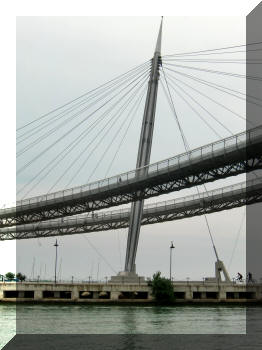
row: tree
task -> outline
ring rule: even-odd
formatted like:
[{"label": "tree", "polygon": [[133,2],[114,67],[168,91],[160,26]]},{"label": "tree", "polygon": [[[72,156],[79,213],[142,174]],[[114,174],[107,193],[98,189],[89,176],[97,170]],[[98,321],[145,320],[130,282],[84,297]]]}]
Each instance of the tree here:
[{"label": "tree", "polygon": [[152,289],[152,293],[155,298],[156,301],[162,303],[170,303],[174,301],[175,300],[174,296],[174,292],[172,284],[170,280],[161,276],[161,272],[159,271],[153,275],[153,279],[151,283]]},{"label": "tree", "polygon": [[18,278],[21,282],[26,280],[26,276],[19,272],[19,273],[16,274],[17,280]]},{"label": "tree", "polygon": [[15,278],[15,274],[11,272],[9,272],[5,274],[6,279],[11,280]]}]

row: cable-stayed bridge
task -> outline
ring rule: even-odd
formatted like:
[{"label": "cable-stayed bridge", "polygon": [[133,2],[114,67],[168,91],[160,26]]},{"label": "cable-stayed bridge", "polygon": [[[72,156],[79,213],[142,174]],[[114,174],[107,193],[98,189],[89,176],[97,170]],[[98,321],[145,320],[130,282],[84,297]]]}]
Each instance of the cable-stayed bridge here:
[{"label": "cable-stayed bridge", "polygon": [[[256,96],[243,93],[227,83],[222,85],[218,79],[212,82],[206,79],[206,75],[261,81],[261,77],[206,68],[205,64],[262,64],[258,59],[244,60],[240,59],[220,58],[222,54],[245,52],[246,45],[239,45],[211,50],[197,51],[161,56],[162,26],[161,22],[153,58],[129,71],[23,126],[18,129],[17,145],[21,148],[17,151],[18,165],[17,175],[24,173],[34,164],[36,168],[36,172],[28,183],[22,182],[17,194],[24,193],[13,207],[0,209],[0,239],[21,239],[107,230],[122,227],[128,227],[128,234],[124,275],[134,277],[135,271],[135,261],[141,225],[200,215],[204,215],[216,257],[218,271],[226,272],[222,263],[219,259],[213,240],[206,214],[261,201],[261,192],[260,179],[256,173],[262,167],[262,125],[254,125],[242,115],[242,111],[234,105],[226,106],[227,99],[214,99],[210,93],[190,85],[190,81],[233,98],[240,102],[262,108],[262,100]],[[185,152],[159,162],[150,164],[159,81],[175,121],[180,142],[182,141]],[[134,170],[107,177],[109,173],[128,132],[136,114],[142,114],[140,107],[144,97],[143,119],[140,135],[136,166]],[[197,148],[190,147],[180,116],[177,112],[175,97],[183,101],[190,111],[189,116],[194,114],[218,140]],[[248,173],[255,173],[258,182],[239,185],[218,189],[216,193],[207,191],[205,184],[217,180]],[[167,202],[154,206],[144,206],[144,201],[148,198],[195,187],[199,193],[194,197],[186,197],[178,203],[177,199],[172,203]],[[121,135],[115,152],[102,180],[89,182],[117,139]],[[47,191],[40,196],[28,197],[30,193],[54,171],[60,168],[62,173]],[[87,178],[86,185],[75,187],[69,186],[88,164],[93,155],[97,158],[95,166]],[[248,130],[240,133],[232,132],[232,120],[229,124],[224,115],[230,115],[247,124]],[[121,205],[131,203],[131,211],[97,212],[99,210]],[[197,125],[190,121],[191,135],[201,136],[202,129],[194,129]],[[107,141],[108,134],[112,136],[101,155],[96,150]],[[71,172],[69,180],[63,188],[59,183]],[[211,113],[209,109],[210,103],[217,107],[216,113]],[[84,147],[71,157],[81,142],[85,143]],[[188,74],[184,72],[204,73],[205,79],[196,75]],[[255,42],[249,51],[261,50]],[[54,158],[46,155],[57,147]],[[204,185],[205,192],[199,192],[198,185]],[[58,185],[64,189],[59,191],[52,190]],[[115,133],[109,134],[117,124],[118,128]],[[44,166],[41,161],[45,156],[47,161]],[[193,67],[193,62],[203,66]],[[19,160],[26,155],[24,161]],[[70,144],[65,143],[70,138]],[[206,105],[202,103],[204,97]]]}]

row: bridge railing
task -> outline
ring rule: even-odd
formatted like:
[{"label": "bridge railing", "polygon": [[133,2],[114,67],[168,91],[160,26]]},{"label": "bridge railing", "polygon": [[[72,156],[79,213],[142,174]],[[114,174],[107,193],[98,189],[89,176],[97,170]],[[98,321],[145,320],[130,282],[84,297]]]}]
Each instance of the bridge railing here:
[{"label": "bridge railing", "polygon": [[[149,165],[142,168],[137,169],[108,178],[97,181],[84,185],[68,189],[17,201],[16,204],[16,208],[38,203],[43,203],[50,201],[54,201],[72,197],[76,195],[79,198],[95,192],[113,188],[118,186],[125,185],[140,178],[149,176],[157,172],[168,171],[172,168],[176,167],[180,168],[187,165],[201,160],[206,159],[215,154],[218,155],[220,152],[226,154],[237,149],[244,149],[246,143],[251,144],[253,140],[262,135],[262,125],[249,130],[206,145],[173,157]],[[14,209],[12,208],[1,209],[1,213],[11,211]]]},{"label": "bridge railing", "polygon": [[[218,198],[222,198],[225,196],[231,196],[242,193],[246,193],[247,189],[252,188],[258,185],[262,187],[262,177],[247,181],[212,190],[198,194],[189,195],[184,197],[180,197],[175,199],[161,202],[145,204],[144,209],[144,214],[150,213],[151,214],[156,213],[162,210],[172,209],[176,206],[185,208],[190,203],[194,204],[196,201],[203,200],[202,206],[205,206],[205,200],[211,201]],[[129,207],[117,210],[94,213],[83,214],[61,220],[59,219],[51,220],[41,223],[24,225],[28,228],[30,226],[30,232],[33,228],[37,230],[45,227],[52,228],[67,226],[72,226],[85,223],[94,223],[106,220],[111,221],[111,220],[128,219],[130,210]],[[24,231],[23,225],[16,227],[17,232]],[[14,226],[4,230],[10,231],[14,230]]]}]

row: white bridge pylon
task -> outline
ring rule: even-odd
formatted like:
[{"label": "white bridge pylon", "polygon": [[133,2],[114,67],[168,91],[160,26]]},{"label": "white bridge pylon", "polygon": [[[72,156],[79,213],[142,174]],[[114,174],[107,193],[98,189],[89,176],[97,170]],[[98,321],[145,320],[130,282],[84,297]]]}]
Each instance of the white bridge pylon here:
[{"label": "white bridge pylon", "polygon": [[[159,72],[159,67],[161,63],[161,52],[162,26],[163,18],[162,16],[155,52],[152,61],[152,63],[145,105],[138,152],[136,168],[144,167],[150,163],[150,159],[152,144],[154,126],[156,106],[158,88]],[[125,263],[125,273],[135,273],[135,260],[139,237],[144,204],[144,200],[140,200],[132,203],[130,216]],[[146,168],[141,170],[146,172]]]}]

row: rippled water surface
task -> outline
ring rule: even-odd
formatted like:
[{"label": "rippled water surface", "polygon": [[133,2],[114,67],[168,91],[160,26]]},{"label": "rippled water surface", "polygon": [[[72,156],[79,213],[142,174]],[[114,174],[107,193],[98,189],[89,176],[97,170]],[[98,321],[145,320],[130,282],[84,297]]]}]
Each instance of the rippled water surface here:
[{"label": "rippled water surface", "polygon": [[[57,305],[59,304],[48,305],[44,304],[32,305],[24,304],[26,305],[17,305],[16,309],[17,313],[17,333],[22,334],[120,334],[246,334],[246,310],[244,306],[179,306],[173,307],[163,306],[135,305],[131,306],[101,305]],[[15,322],[16,318],[14,305],[4,304],[0,306],[0,349],[15,334]]]},{"label": "rippled water surface", "polygon": [[176,307],[160,306],[132,306],[100,305],[17,305],[17,333],[51,333],[106,334],[132,334],[136,333],[143,334],[220,334],[245,333],[246,329],[246,314],[245,307],[213,306],[209,307],[205,306],[180,306]]},{"label": "rippled water surface", "polygon": [[13,304],[1,304],[0,302],[0,349],[15,335],[16,329],[16,306]]}]

